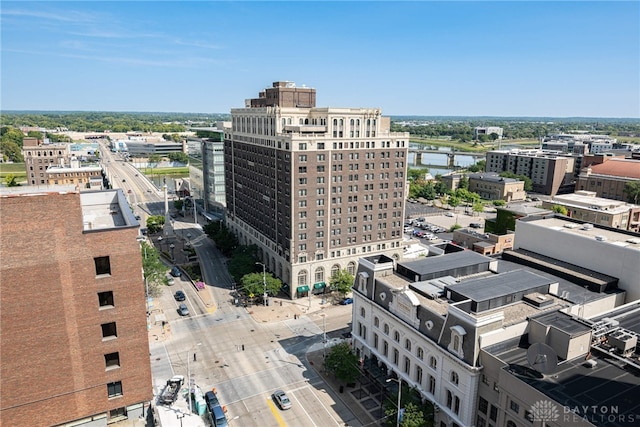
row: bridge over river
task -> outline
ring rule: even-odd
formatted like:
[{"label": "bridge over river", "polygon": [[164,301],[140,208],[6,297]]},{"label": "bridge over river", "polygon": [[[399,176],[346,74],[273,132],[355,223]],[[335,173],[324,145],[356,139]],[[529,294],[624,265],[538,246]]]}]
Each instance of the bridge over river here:
[{"label": "bridge over river", "polygon": [[441,168],[445,167],[451,169],[470,166],[474,164],[478,161],[486,158],[486,153],[476,153],[457,151],[429,149],[411,147],[409,149],[409,164],[415,166],[424,166],[428,167]]}]

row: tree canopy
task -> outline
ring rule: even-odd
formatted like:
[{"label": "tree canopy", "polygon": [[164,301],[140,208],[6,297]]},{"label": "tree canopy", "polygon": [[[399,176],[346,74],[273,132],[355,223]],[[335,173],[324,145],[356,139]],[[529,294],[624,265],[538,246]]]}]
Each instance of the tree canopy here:
[{"label": "tree canopy", "polygon": [[334,374],[336,378],[346,383],[354,382],[361,374],[358,366],[359,362],[358,356],[353,353],[349,344],[345,342],[342,342],[330,348],[331,349],[325,360],[325,368],[330,372]]},{"label": "tree canopy", "polygon": [[246,274],[241,278],[240,282],[243,290],[247,296],[251,297],[262,295],[265,291],[265,282],[266,284],[266,293],[272,296],[277,295],[282,286],[281,280],[276,278],[270,273],[265,273],[263,277],[263,272],[257,273],[258,272]]},{"label": "tree canopy", "polygon": [[168,284],[166,273],[167,267],[160,261],[158,251],[151,245],[146,242],[141,242],[141,248],[143,273],[148,289],[148,296],[155,297],[159,296],[161,292],[160,286]]},{"label": "tree canopy", "polygon": [[330,289],[338,293],[343,296],[350,292],[353,285],[354,280],[354,276],[345,269],[340,269],[333,274],[330,279]]},{"label": "tree canopy", "polygon": [[627,198],[627,202],[632,203],[637,205],[640,200],[640,181],[631,181],[626,183],[625,183],[623,191]]}]

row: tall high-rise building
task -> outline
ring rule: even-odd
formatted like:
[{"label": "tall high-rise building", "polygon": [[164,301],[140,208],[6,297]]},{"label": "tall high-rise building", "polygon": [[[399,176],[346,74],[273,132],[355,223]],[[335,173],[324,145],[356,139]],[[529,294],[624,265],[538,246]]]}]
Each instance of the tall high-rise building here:
[{"label": "tall high-rise building", "polygon": [[81,192],[73,186],[61,187],[54,190],[43,190],[33,187],[5,188],[0,195],[0,278],[0,359],[0,423],[3,427],[100,426],[122,420],[137,420],[153,398],[146,321],[146,310],[140,246],[136,239],[139,227],[122,190]]},{"label": "tall high-rise building", "polygon": [[228,227],[238,236],[241,244],[256,244],[265,266],[283,281],[292,298],[305,297],[311,292],[323,291],[333,273],[341,268],[355,273],[358,258],[365,255],[384,254],[395,259],[401,258],[409,133],[390,132],[390,118],[382,116],[380,108],[316,108],[316,92],[314,88],[298,87],[293,82],[276,82],[253,99],[246,100],[245,107],[231,109],[232,123],[225,135],[225,178]]}]

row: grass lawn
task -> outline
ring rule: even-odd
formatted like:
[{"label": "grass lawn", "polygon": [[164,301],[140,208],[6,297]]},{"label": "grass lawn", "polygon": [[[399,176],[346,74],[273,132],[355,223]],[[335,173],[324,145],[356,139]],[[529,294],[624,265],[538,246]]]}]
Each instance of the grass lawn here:
[{"label": "grass lawn", "polygon": [[5,178],[9,175],[14,175],[16,179],[16,182],[21,183],[26,182],[26,172],[24,163],[0,163],[0,180],[4,181]]},{"label": "grass lawn", "polygon": [[189,173],[189,167],[173,167],[171,168],[141,168],[140,171],[146,175],[150,176],[159,175],[185,174]]}]

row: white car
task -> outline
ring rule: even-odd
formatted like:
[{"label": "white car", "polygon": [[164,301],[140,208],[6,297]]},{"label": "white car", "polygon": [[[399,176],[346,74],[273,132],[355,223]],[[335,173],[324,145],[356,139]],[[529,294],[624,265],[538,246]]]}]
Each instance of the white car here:
[{"label": "white car", "polygon": [[453,217],[455,216],[454,213],[450,212],[446,212],[445,215],[445,216],[449,217]]}]

